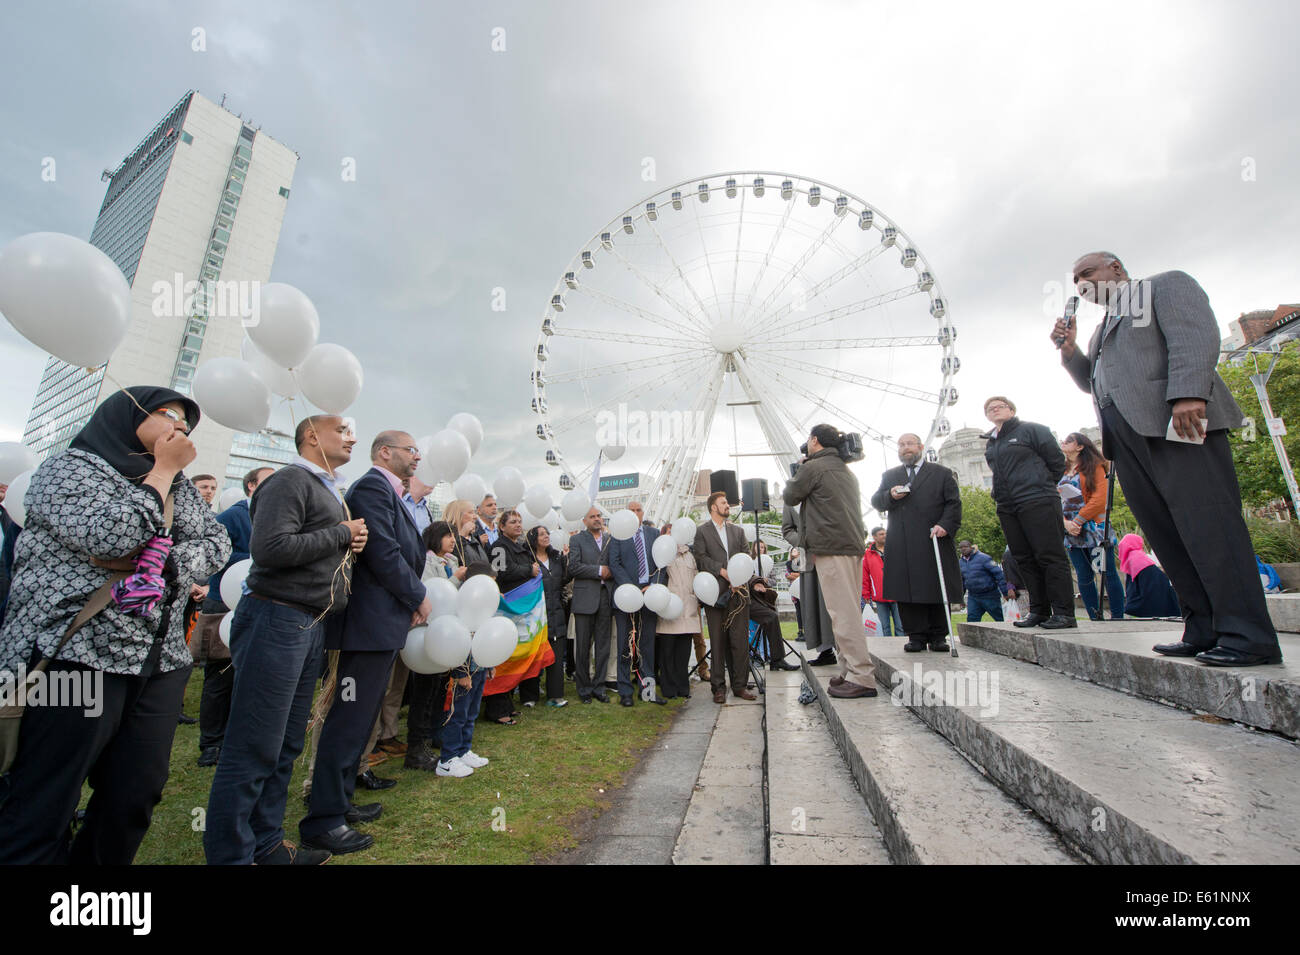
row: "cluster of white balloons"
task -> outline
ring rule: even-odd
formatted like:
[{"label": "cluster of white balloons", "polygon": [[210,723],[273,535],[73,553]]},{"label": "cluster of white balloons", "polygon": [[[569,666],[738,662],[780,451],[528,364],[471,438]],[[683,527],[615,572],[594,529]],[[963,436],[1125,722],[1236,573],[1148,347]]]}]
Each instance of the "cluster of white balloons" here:
[{"label": "cluster of white balloons", "polygon": [[486,575],[469,578],[458,590],[449,580],[438,578],[427,581],[425,586],[432,608],[428,622],[411,629],[401,653],[402,660],[414,673],[429,674],[446,671],[462,666],[471,655],[479,667],[494,667],[508,661],[519,643],[518,625],[511,618],[497,614],[501,594],[494,579]]},{"label": "cluster of white balloons", "polygon": [[4,502],[5,509],[20,528],[25,525],[26,517],[23,499],[37,465],[35,457],[25,445],[17,442],[0,442],[0,484],[8,486]]},{"label": "cluster of white balloons", "polygon": [[443,430],[417,439],[416,444],[421,456],[415,475],[426,485],[433,486],[441,482],[452,483],[457,495],[478,505],[487,492],[485,484],[478,475],[466,472],[470,461],[481,445],[484,433],[481,422],[474,415],[462,412],[452,416]]}]

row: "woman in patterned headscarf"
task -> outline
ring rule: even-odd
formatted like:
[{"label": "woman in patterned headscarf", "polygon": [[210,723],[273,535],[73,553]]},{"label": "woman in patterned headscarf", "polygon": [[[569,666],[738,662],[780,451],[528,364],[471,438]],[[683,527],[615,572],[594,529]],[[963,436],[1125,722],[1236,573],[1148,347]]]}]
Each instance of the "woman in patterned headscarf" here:
[{"label": "woman in patterned headscarf", "polygon": [[[183,609],[192,585],[222,568],[231,550],[228,535],[182,470],[197,454],[187,435],[200,419],[197,405],[185,396],[164,388],[136,387],[114,393],[97,410],[66,452],[46,459],[34,475],[26,495],[26,525],[18,543],[10,600],[0,641],[0,681],[10,680],[47,659],[45,700],[27,699],[13,766],[0,780],[0,864],[62,863],[130,864],[144,836],[168,775],[171,746],[192,660],[184,640]],[[72,621],[97,592],[109,597],[107,604],[59,647]],[[87,779],[93,790],[81,829],[70,839],[71,824]]]}]

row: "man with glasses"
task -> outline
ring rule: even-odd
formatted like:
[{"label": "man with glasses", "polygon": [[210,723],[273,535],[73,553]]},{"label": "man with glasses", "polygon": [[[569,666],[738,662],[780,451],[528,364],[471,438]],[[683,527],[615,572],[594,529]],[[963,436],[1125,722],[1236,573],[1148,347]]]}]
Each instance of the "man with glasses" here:
[{"label": "man with glasses", "polygon": [[412,476],[421,458],[413,437],[402,431],[383,431],[373,441],[371,451],[372,468],[349,487],[345,500],[352,514],[365,520],[370,539],[353,572],[351,597],[344,612],[332,618],[326,628],[325,650],[339,650],[332,702],[320,732],[308,814],[298,825],[304,846],[339,854],[362,850],[373,844],[373,837],[356,831],[351,825],[378,819],[382,805],[353,806],[358,764],[377,719],[398,651],[404,646],[409,629],[427,621],[432,606],[420,577],[425,564],[425,549],[410,512],[402,502],[403,482]]}]

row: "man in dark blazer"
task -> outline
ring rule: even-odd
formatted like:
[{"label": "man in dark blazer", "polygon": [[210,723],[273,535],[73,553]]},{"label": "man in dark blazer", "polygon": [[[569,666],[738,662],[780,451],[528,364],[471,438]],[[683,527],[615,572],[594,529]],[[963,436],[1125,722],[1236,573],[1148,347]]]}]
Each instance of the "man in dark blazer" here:
[{"label": "man in dark blazer", "polygon": [[[1107,316],[1094,333],[1085,353],[1078,348],[1073,322],[1058,321],[1053,333],[1064,367],[1081,389],[1091,393],[1101,426],[1104,456],[1112,461],[1127,502],[1180,599],[1185,627],[1181,641],[1154,646],[1156,653],[1193,657],[1212,666],[1246,666],[1281,663],[1281,652],[1256,569],[1253,546],[1241,513],[1240,493],[1227,437],[1228,429],[1242,426],[1243,416],[1217,371],[1221,333],[1205,292],[1189,274],[1173,270],[1134,283],[1113,253],[1094,252],[1077,259],[1072,272],[1080,297],[1105,307]],[[1170,430],[1184,441],[1167,440]]]},{"label": "man in dark blazer", "polygon": [[298,824],[303,845],[339,854],[361,850],[373,845],[373,837],[355,831],[350,825],[379,818],[380,804],[357,807],[352,804],[359,759],[377,719],[397,652],[404,646],[409,629],[426,621],[432,608],[420,575],[425,565],[425,549],[411,514],[402,502],[402,481],[412,476],[421,457],[410,434],[387,430],[376,437],[371,448],[372,469],[350,486],[345,499],[352,516],[365,518],[370,540],[353,571],[351,596],[347,608],[326,630],[325,649],[339,651],[335,677],[335,695],[321,729],[308,815]]},{"label": "man in dark blazer", "polygon": [[[612,574],[609,564],[609,535],[604,532],[600,509],[593,505],[584,518],[585,529],[570,538],[568,565],[573,584],[572,608],[575,628],[575,679],[581,703],[590,703],[593,698],[603,703],[609,702],[603,683],[607,671],[611,629],[611,586]],[[589,670],[593,637],[595,641],[595,680]]]},{"label": "man in dark blazer", "polygon": [[[745,591],[734,589],[727,572],[727,564],[731,556],[746,551],[748,547],[743,530],[737,525],[727,521],[730,509],[725,492],[716,491],[707,500],[709,519],[698,526],[692,550],[699,571],[712,573],[718,579],[720,600],[725,599],[725,608],[704,606],[710,639],[711,679],[714,703],[725,704],[728,672],[733,694],[740,699],[755,700],[757,695],[747,689],[749,670],[748,643],[748,596]],[[743,587],[749,581],[738,581],[734,586]]]},{"label": "man in dark blazer", "polygon": [[[631,678],[633,655],[630,646],[631,627],[636,626],[636,649],[641,661],[640,672],[641,684],[649,689],[652,703],[666,703],[653,687],[655,668],[655,644],[658,616],[646,606],[632,615],[614,607],[613,612],[618,634],[618,658],[617,663],[618,685],[621,706],[632,706],[637,688]],[[663,574],[653,560],[652,545],[659,535],[656,529],[642,523],[643,511],[640,502],[632,501],[626,507],[638,517],[638,527],[633,536],[626,540],[611,540],[608,551],[613,590],[630,582],[643,592],[653,583],[662,583]]]},{"label": "man in dark blazer", "polygon": [[[901,466],[887,470],[870,502],[877,511],[888,515],[889,558],[883,568],[883,597],[896,601],[908,642],[903,646],[907,652],[951,650],[947,640],[949,627],[948,604],[962,601],[962,579],[952,536],[961,524],[962,508],[955,472],[938,464],[924,461],[922,440],[916,434],[903,434],[897,443]],[[941,593],[932,537],[937,539],[947,593]]]}]

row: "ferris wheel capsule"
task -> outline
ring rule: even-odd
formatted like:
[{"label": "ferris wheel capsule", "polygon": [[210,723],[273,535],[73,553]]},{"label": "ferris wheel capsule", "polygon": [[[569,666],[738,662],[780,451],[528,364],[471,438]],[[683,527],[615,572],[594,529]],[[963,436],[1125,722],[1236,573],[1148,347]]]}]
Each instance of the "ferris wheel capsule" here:
[{"label": "ferris wheel capsule", "polygon": [[762,197],[765,192],[765,179],[761,177],[755,177],[752,184],[753,193],[755,197]]},{"label": "ferris wheel capsule", "polygon": [[623,230],[629,235],[633,234],[633,220],[631,215],[624,215],[622,221]]},{"label": "ferris wheel capsule", "polygon": [[872,210],[868,209],[864,209],[860,214],[858,224],[861,230],[866,230],[872,227],[874,218],[874,214]]},{"label": "ferris wheel capsule", "polygon": [[697,193],[698,197],[701,202],[709,202],[709,187],[707,183],[699,183],[697,187]]},{"label": "ferris wheel capsule", "polygon": [[956,404],[958,399],[958,390],[952,386],[944,386],[940,392],[940,399],[942,403],[948,406],[952,406]]},{"label": "ferris wheel capsule", "polygon": [[930,314],[936,318],[942,318],[946,312],[946,302],[941,298],[934,298],[930,308]]},{"label": "ferris wheel capsule", "polygon": [[550,466],[559,466],[559,461],[554,451],[548,449],[545,456],[546,463]]},{"label": "ferris wheel capsule", "polygon": [[536,360],[540,362],[546,362],[549,356],[549,352],[545,344],[538,344],[536,351]]},{"label": "ferris wheel capsule", "polygon": [[939,345],[946,347],[952,344],[957,336],[957,331],[955,327],[947,325],[940,328],[937,337]]},{"label": "ferris wheel capsule", "polygon": [[914,249],[909,247],[904,250],[901,259],[901,264],[905,267],[913,267],[917,261],[918,257],[918,252]]},{"label": "ferris wheel capsule", "polygon": [[[538,424],[535,429],[536,435],[539,439],[546,440],[548,436],[548,427],[544,424]],[[552,451],[547,453],[553,453]]]},{"label": "ferris wheel capsule", "polygon": [[[562,473],[559,478],[558,481],[560,488],[564,490],[570,490],[574,487],[574,483],[571,477],[567,473]],[[554,454],[553,451],[548,454]]]},{"label": "ferris wheel capsule", "polygon": [[946,355],[941,362],[941,369],[944,374],[956,374],[960,369],[960,359],[955,355]]},{"label": "ferris wheel capsule", "polygon": [[581,262],[584,267],[588,269],[594,269],[594,262],[593,253],[589,251],[583,251],[581,254]]},{"label": "ferris wheel capsule", "polygon": [[923,291],[929,291],[934,286],[934,279],[932,274],[928,271],[923,271],[919,274],[918,281],[918,288]]},{"label": "ferris wheel capsule", "polygon": [[530,382],[535,386],[542,389],[546,383],[545,375],[539,370],[534,370],[530,375]]},{"label": "ferris wheel capsule", "polygon": [[737,180],[734,178],[727,178],[725,185],[725,190],[727,198],[735,198],[737,191]]},{"label": "ferris wheel capsule", "polygon": [[646,216],[651,221],[657,221],[657,207],[655,201],[648,201],[645,206]]},{"label": "ferris wheel capsule", "polygon": [[811,186],[808,191],[807,197],[807,201],[810,206],[816,206],[819,204],[821,196],[821,191],[820,186]]},{"label": "ferris wheel capsule", "polygon": [[789,200],[793,197],[793,184],[792,180],[786,179],[782,183],[780,192],[782,199]]},{"label": "ferris wheel capsule", "polygon": [[679,190],[674,190],[671,195],[671,204],[675,210],[680,210],[682,207],[682,192]]},{"label": "ferris wheel capsule", "polygon": [[[543,319],[541,330],[543,335],[549,337],[553,335],[554,331],[554,324],[552,319],[549,316]],[[560,296],[556,296],[557,299]]]},{"label": "ferris wheel capsule", "polygon": [[882,233],[881,244],[885,246],[892,246],[896,244],[897,238],[897,229],[891,225],[883,229]]},{"label": "ferris wheel capsule", "polygon": [[539,414],[544,414],[548,409],[546,399],[542,398],[534,397],[531,401],[532,412]]},{"label": "ferris wheel capsule", "polygon": [[941,437],[947,436],[951,431],[951,426],[947,418],[941,418],[937,423],[935,430],[936,436]]},{"label": "ferris wheel capsule", "polygon": [[556,312],[560,312],[564,311],[564,303],[561,295],[556,294],[551,297],[551,306]]},{"label": "ferris wheel capsule", "polygon": [[938,451],[932,448],[927,450],[926,455],[926,461],[930,463],[938,463]]},{"label": "ferris wheel capsule", "polygon": [[846,196],[841,195],[836,197],[834,211],[837,216],[844,216],[848,210],[848,200]]},{"label": "ferris wheel capsule", "polygon": [[600,243],[603,249],[609,252],[613,248],[611,232],[606,231],[601,233],[600,238]]},{"label": "ferris wheel capsule", "polygon": [[564,279],[566,286],[570,289],[576,289],[578,285],[576,278],[576,273],[573,271],[567,271],[564,275]]}]

